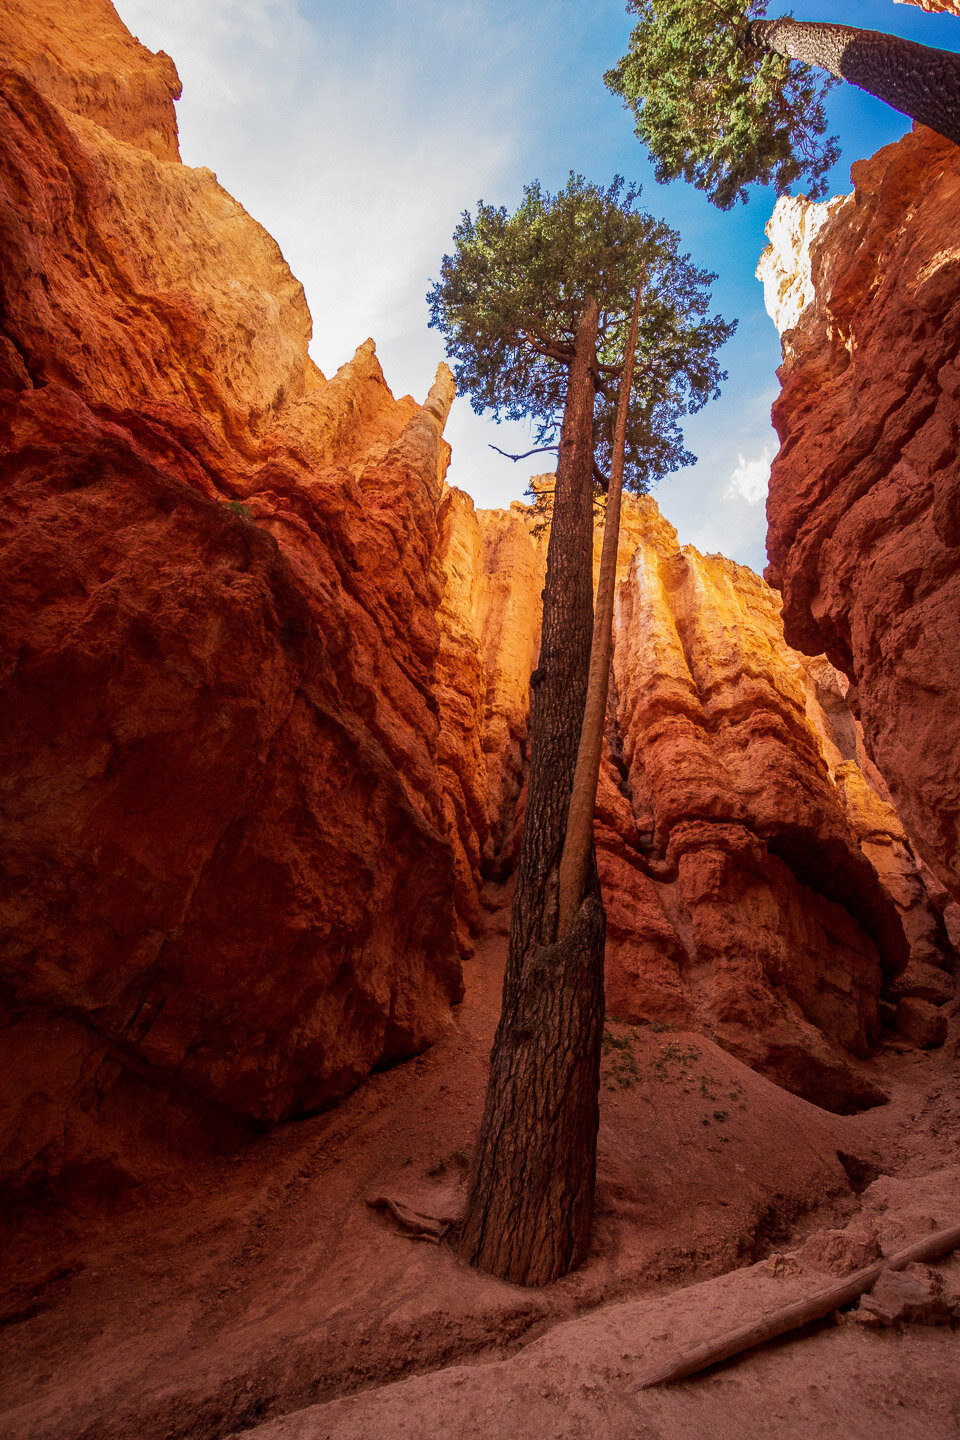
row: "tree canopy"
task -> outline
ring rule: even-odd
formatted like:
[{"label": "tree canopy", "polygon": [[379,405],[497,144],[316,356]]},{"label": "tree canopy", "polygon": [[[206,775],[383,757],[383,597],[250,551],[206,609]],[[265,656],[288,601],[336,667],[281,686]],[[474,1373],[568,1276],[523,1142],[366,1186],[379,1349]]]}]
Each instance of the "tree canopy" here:
[{"label": "tree canopy", "polygon": [[704,191],[723,210],[744,199],[749,183],[772,184],[780,195],[803,178],[811,199],[823,198],[826,174],[839,155],[836,139],[826,136],[825,95],[838,78],[847,80],[960,145],[960,55],[880,32],[840,24],[764,18],[762,0],[627,0],[627,10],[639,15],[627,55],[604,77],[608,87],[622,97],[635,116],[637,136],[649,146],[659,183],[682,177]]},{"label": "tree canopy", "polygon": [[772,184],[781,195],[802,178],[812,199],[825,195],[825,176],[840,154],[836,140],[826,135],[825,95],[837,80],[752,44],[747,26],[765,13],[761,0],[627,0],[627,9],[640,17],[631,35],[629,52],[604,76],[607,86],[622,97],[635,116],[637,136],[649,146],[659,183],[681,178],[708,192],[710,199],[723,210],[746,198],[746,186],[751,183]]},{"label": "tree canopy", "polygon": [[567,372],[586,295],[595,294],[600,308],[595,372],[599,395],[594,424],[594,455],[601,472],[609,467],[617,378],[623,358],[634,294],[642,276],[643,302],[640,317],[633,399],[627,426],[625,484],[636,492],[695,459],[684,446],[679,421],[717,395],[724,378],[715,354],[736,326],[708,313],[711,275],[679,250],[680,235],[636,206],[641,190],[617,177],[605,190],[571,173],[568,184],[553,196],[536,181],[525,187],[523,201],[514,213],[479,201],[475,215],[465,211],[454,235],[455,253],[443,257],[441,277],[429,291],[430,325],[444,333],[459,389],[468,391],[475,412],[491,411],[496,419],[531,419],[537,446],[552,446],[557,439],[566,396]]}]

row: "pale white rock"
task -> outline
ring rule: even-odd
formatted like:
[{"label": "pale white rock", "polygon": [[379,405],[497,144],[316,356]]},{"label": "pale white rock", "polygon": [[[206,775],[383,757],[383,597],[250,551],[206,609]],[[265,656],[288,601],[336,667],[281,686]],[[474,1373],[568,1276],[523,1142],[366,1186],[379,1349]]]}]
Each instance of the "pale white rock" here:
[{"label": "pale white rock", "polygon": [[823,228],[850,200],[851,196],[839,196],[822,203],[814,203],[803,197],[784,196],[778,200],[765,230],[770,243],[762,254],[755,275],[763,283],[765,308],[781,334],[796,327],[802,315],[815,298],[811,264],[813,243]]}]

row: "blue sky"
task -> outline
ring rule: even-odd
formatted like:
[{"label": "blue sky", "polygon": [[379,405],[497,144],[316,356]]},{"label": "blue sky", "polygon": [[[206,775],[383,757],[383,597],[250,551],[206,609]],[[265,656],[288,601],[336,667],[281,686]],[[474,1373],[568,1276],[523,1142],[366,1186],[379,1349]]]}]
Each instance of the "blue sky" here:
[{"label": "blue sky", "polygon": [[[311,353],[329,375],[372,335],[390,388],[423,399],[443,351],[440,336],[427,329],[424,296],[461,212],[480,199],[513,207],[533,177],[555,191],[573,169],[602,184],[618,172],[644,185],[643,205],[678,229],[695,260],[716,272],[715,309],[741,323],[723,358],[729,374],[722,398],[688,421],[685,437],[700,463],[662,481],[655,494],[682,541],[763,568],[765,478],[777,441],[768,420],[781,350],[754,274],[774,196],[758,190],[747,205],[723,214],[687,185],[658,186],[622,104],[603,87],[602,75],[624,52],[632,22],[620,0],[373,0],[353,7],[336,0],[137,0],[114,0],[122,19],[144,44],[173,55],[185,87],[178,111],[183,160],[215,170],[220,181],[274,236],[306,291],[315,323]],[[523,450],[530,444],[520,426],[495,426],[473,415],[466,397],[456,400],[447,432],[454,449],[449,479],[485,506],[503,506],[521,496],[536,461],[512,465],[488,448]],[[960,49],[960,21],[885,0],[794,0],[792,14],[886,30],[942,48]],[[830,97],[831,127],[841,139],[843,154],[831,178],[831,194],[849,191],[849,164],[903,134],[910,122],[870,96],[843,84]]]}]

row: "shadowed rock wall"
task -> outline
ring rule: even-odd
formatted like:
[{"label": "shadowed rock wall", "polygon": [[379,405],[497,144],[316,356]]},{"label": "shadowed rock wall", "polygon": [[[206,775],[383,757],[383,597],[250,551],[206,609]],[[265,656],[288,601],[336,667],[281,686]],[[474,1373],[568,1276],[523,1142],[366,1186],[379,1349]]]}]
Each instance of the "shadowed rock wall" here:
[{"label": "shadowed rock wall", "polygon": [[13,4],[0,15],[0,241],[3,323],[0,345],[0,446],[3,452],[0,793],[3,815],[0,1142],[8,1184],[24,1190],[68,1173],[143,1173],[137,1129],[235,1134],[235,1118],[263,1124],[332,1104],[372,1069],[422,1049],[440,1034],[461,989],[433,683],[438,651],[437,521],[449,449],[440,437],[454,387],[444,366],[425,406],[390,396],[370,341],[328,383],[307,356],[310,313],[275,243],[206,172],[176,161],[173,64],[141,49],[102,0],[75,7]]}]

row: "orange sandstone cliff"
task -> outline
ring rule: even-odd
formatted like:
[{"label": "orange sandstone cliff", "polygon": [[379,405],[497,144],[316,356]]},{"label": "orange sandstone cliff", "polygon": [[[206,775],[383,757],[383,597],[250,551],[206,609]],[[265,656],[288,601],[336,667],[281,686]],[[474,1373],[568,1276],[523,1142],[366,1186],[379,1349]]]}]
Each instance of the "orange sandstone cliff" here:
[{"label": "orange sandstone cliff", "polygon": [[923,859],[955,899],[960,898],[960,516],[960,150],[927,129],[919,129],[853,167],[853,195],[817,208],[802,200],[780,201],[770,228],[772,244],[760,263],[770,309],[783,335],[782,391],[773,409],[782,447],[773,465],[768,504],[769,579],[782,591],[786,639],[809,654],[823,652],[852,681],[851,701],[862,722],[866,744]]},{"label": "orange sandstone cliff", "polygon": [[[608,990],[613,1010],[695,1025],[778,1082],[818,1103],[845,1110],[871,1098],[848,1067],[847,1056],[863,1055],[879,1035],[881,990],[915,996],[916,977],[898,980],[908,953],[937,971],[942,1000],[950,997],[952,949],[899,827],[894,837],[856,811],[847,796],[853,790],[883,806],[868,782],[850,740],[820,704],[830,666],[798,656],[784,643],[778,598],[758,576],[730,561],[678,545],[672,531],[645,500],[648,526],[619,594],[615,663],[618,710],[610,751],[637,826],[633,840],[621,825],[611,853],[621,864],[602,866],[612,889],[626,886],[625,900],[607,924],[614,941]],[[892,807],[886,806],[888,831],[897,823]],[[914,946],[905,946],[903,930],[910,927]],[[627,922],[632,911],[650,923]],[[894,860],[886,850],[904,841]],[[903,875],[899,893],[891,878]]]},{"label": "orange sandstone cliff", "polygon": [[896,3],[906,3],[915,4],[926,11],[936,13],[946,13],[960,17],[960,0],[896,0]]},{"label": "orange sandstone cliff", "polygon": [[[881,1098],[852,1065],[879,1038],[882,1015],[909,1028],[911,1006],[934,1010],[952,996],[952,948],[899,819],[866,755],[838,673],[821,657],[809,662],[784,643],[778,596],[758,576],[735,563],[682,546],[652,500],[625,501],[606,756],[598,803],[596,838],[608,917],[607,1006],[615,1017],[702,1029],[771,1078],[818,1103],[846,1111]],[[482,856],[479,876],[504,873],[514,859],[523,796],[503,786],[502,733],[490,734],[489,723],[511,700],[513,746],[505,769],[518,779],[527,706],[526,678],[537,644],[542,557],[536,511],[516,503],[509,514],[474,510],[468,498],[453,490],[446,503],[455,544],[446,584],[458,596],[456,634],[486,697],[470,709],[475,733],[460,723],[460,751],[475,794],[483,791],[482,767],[497,759],[486,814],[470,848]],[[509,534],[509,577],[515,605],[506,619],[514,668],[504,676],[502,627],[496,653],[489,653],[489,611],[476,612],[476,597],[485,593],[485,569]],[[921,1044],[941,1041],[944,1017],[937,1015],[912,1033]]]}]

